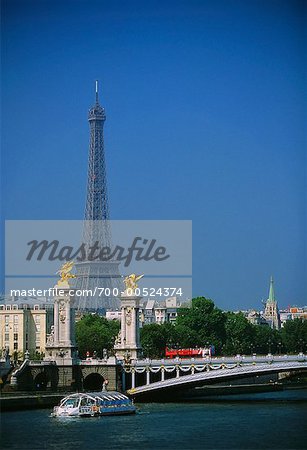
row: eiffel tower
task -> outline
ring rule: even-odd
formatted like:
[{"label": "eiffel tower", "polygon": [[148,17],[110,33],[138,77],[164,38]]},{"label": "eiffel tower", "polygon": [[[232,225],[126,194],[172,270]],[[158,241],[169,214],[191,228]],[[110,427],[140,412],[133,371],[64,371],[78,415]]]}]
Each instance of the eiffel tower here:
[{"label": "eiffel tower", "polygon": [[[89,111],[88,119],[90,128],[90,136],[88,166],[87,191],[85,210],[85,217],[83,229],[83,242],[87,249],[96,243],[99,243],[99,249],[106,246],[112,248],[112,240],[109,219],[109,207],[107,187],[106,164],[105,160],[103,128],[106,117],[104,108],[99,104],[98,91],[98,83],[96,80],[96,93],[95,104]],[[85,310],[116,309],[119,304],[118,298],[113,296],[114,288],[120,289],[120,284],[119,263],[114,261],[109,261],[91,260],[85,259],[84,261],[76,263],[77,276],[75,286],[76,289],[91,290],[94,294],[95,288],[111,289],[111,296],[101,295],[103,289],[96,289],[96,295],[88,295],[76,297],[78,309]]]}]

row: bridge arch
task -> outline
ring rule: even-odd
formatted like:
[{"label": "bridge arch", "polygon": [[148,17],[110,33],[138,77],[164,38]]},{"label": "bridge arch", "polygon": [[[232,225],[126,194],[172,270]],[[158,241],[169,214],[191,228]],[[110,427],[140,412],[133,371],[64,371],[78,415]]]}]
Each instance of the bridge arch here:
[{"label": "bridge arch", "polygon": [[45,391],[50,380],[45,371],[41,371],[35,376],[34,381],[34,385],[36,390]]},{"label": "bridge arch", "polygon": [[100,391],[102,390],[105,379],[100,373],[96,372],[92,372],[85,377],[83,381],[83,387],[85,391]]},{"label": "bridge arch", "polygon": [[101,375],[104,379],[108,378],[107,375],[106,369],[105,367],[97,366],[85,366],[87,367],[82,367],[82,375],[84,380],[88,375],[89,375],[93,373],[97,373]]},{"label": "bridge arch", "polygon": [[89,391],[97,391],[102,390],[103,384],[104,381],[108,379],[107,373],[105,367],[97,366],[84,366],[86,367],[82,367],[82,377],[83,389]]}]

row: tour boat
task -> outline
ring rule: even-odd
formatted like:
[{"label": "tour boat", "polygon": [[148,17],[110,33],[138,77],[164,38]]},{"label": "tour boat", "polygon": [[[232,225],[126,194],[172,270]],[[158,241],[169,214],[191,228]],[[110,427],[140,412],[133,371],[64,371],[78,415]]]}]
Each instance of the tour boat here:
[{"label": "tour boat", "polygon": [[59,417],[91,417],[95,416],[118,415],[134,414],[136,412],[136,408],[128,397],[121,393],[114,391],[100,391],[102,392],[82,393],[75,393],[67,396],[61,400],[59,406],[54,407],[52,416]]}]

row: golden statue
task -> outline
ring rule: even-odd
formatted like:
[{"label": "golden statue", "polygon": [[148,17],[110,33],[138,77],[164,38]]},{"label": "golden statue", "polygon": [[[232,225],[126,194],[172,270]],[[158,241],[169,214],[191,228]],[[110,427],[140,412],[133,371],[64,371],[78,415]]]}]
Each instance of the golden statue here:
[{"label": "golden statue", "polygon": [[137,275],[133,273],[133,274],[130,275],[125,277],[124,280],[123,279],[126,288],[126,292],[130,288],[133,292],[138,286],[137,282],[145,275]]},{"label": "golden statue", "polygon": [[59,274],[61,278],[58,282],[58,285],[70,285],[69,283],[69,279],[77,278],[76,277],[76,275],[72,274],[71,271],[74,265],[74,261],[69,261],[65,263],[61,266],[61,268],[55,273],[58,274]]}]

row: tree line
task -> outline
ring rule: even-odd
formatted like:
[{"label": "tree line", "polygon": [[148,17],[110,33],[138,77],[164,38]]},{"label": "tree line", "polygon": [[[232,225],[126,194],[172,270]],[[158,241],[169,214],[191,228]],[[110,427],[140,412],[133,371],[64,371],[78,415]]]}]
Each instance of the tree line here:
[{"label": "tree line", "polygon": [[[141,343],[145,357],[158,358],[165,356],[165,346],[185,348],[207,347],[214,344],[216,355],[254,354],[280,353],[294,353],[304,351],[307,343],[307,321],[296,319],[292,321],[287,321],[281,330],[273,330],[268,326],[251,324],[246,318],[243,313],[225,312],[216,307],[213,301],[204,297],[198,297],[193,299],[190,307],[184,307],[179,309],[176,323],[152,324],[144,325],[141,329]],[[97,315],[86,315],[76,324],[76,335],[80,356],[84,356],[88,350],[91,354],[96,351],[98,356],[102,355],[103,347],[111,351],[120,328],[119,321],[109,321]]]}]

